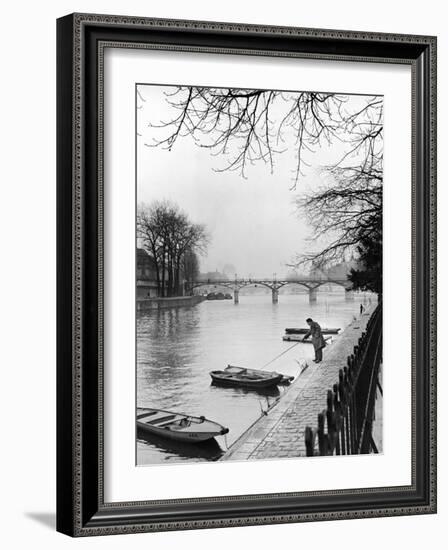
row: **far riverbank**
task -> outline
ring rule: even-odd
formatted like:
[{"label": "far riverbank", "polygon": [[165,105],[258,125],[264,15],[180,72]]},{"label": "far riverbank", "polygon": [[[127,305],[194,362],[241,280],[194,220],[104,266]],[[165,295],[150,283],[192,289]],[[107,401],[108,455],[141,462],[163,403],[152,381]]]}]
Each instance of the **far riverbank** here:
[{"label": "far riverbank", "polygon": [[200,303],[207,298],[204,296],[182,296],[178,297],[154,298],[137,299],[136,304],[137,311],[147,311],[155,309],[178,307],[188,307],[196,305]]}]

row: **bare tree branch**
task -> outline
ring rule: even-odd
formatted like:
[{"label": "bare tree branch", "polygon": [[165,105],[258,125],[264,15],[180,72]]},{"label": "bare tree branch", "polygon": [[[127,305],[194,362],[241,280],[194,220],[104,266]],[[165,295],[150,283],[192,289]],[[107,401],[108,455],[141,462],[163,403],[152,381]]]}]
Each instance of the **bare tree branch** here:
[{"label": "bare tree branch", "polygon": [[297,207],[304,212],[315,231],[312,242],[321,249],[295,259],[295,265],[312,261],[322,264],[335,262],[355,253],[361,240],[380,234],[382,202],[383,146],[383,101],[381,96],[364,96],[355,101],[343,94],[189,87],[178,87],[165,94],[166,100],[172,109],[172,117],[159,123],[149,122],[154,131],[153,141],[146,146],[173,148],[179,139],[189,136],[199,147],[209,149],[212,155],[224,161],[224,166],[216,166],[215,171],[237,171],[245,178],[248,166],[260,161],[267,164],[273,173],[275,166],[275,157],[293,149],[295,153],[291,191],[295,190],[300,179],[309,165],[312,154],[322,147],[336,146],[341,156],[331,165],[321,167],[327,184],[305,197],[296,201]]},{"label": "bare tree branch", "polygon": [[157,201],[149,205],[139,204],[137,216],[137,234],[141,241],[143,247],[153,259],[156,270],[157,284],[160,296],[180,294],[181,290],[181,271],[186,254],[190,256],[190,265],[192,255],[205,253],[210,239],[204,225],[191,223],[185,213],[180,210],[178,206],[168,201]]}]

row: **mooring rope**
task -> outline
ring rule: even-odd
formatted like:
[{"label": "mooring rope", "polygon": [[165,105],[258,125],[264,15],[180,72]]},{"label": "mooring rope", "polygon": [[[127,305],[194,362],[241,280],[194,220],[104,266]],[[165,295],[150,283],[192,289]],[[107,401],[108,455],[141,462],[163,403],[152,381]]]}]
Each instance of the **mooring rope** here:
[{"label": "mooring rope", "polygon": [[286,353],[292,349],[300,343],[302,342],[300,341],[297,342],[291,346],[275,357],[267,363],[260,368],[263,369],[272,363]]}]

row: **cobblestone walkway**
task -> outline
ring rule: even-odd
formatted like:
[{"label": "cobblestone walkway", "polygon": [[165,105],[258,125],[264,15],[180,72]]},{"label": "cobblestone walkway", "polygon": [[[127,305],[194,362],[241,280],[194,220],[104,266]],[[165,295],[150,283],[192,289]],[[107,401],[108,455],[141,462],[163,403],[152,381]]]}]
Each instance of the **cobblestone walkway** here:
[{"label": "cobblestone walkway", "polygon": [[374,309],[374,305],[360,317],[352,322],[336,340],[324,350],[324,360],[318,366],[311,361],[308,368],[296,379],[282,398],[269,412],[267,416],[263,416],[248,429],[230,448],[220,460],[228,460],[266,459],[305,456],[306,452],[304,437],[304,432],[307,425],[313,427],[317,426],[317,415],[325,408],[327,392],[337,382],[339,369],[346,365],[347,358],[352,352],[366,326],[368,320]]}]

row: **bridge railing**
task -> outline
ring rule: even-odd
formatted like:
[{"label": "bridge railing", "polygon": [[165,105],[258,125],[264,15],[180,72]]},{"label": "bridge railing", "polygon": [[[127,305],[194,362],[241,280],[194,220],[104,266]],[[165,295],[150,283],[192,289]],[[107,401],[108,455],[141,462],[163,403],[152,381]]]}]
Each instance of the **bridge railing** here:
[{"label": "bridge railing", "polygon": [[347,364],[344,368],[339,370],[339,380],[327,393],[327,399],[326,408],[317,416],[317,428],[306,427],[305,432],[306,456],[327,455],[365,454],[378,451],[372,436],[372,428],[375,412],[376,389],[382,390],[378,380],[379,371],[382,360],[382,308],[380,303],[370,318],[365,331],[360,338],[351,355],[347,359]]},{"label": "bridge railing", "polygon": [[348,283],[347,278],[339,277],[319,277],[311,276],[289,277],[283,277],[277,276],[275,277],[245,277],[233,279],[230,278],[226,279],[213,279],[187,280],[183,283],[187,285],[204,285],[245,283],[243,284],[270,282],[282,282],[286,283],[291,282],[308,282],[331,283]]}]

